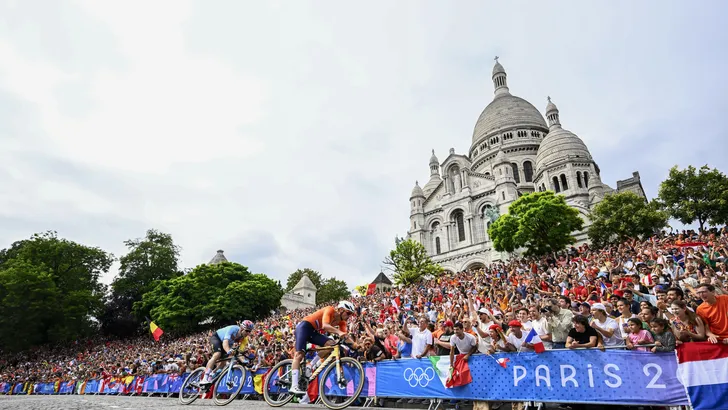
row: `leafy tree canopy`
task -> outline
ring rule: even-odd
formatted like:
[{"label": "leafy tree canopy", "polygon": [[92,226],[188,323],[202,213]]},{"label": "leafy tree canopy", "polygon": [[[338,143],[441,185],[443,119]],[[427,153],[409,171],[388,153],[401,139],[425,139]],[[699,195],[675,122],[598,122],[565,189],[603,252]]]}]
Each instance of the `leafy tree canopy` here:
[{"label": "leafy tree canopy", "polygon": [[436,276],[442,272],[442,268],[438,265],[432,262],[426,250],[422,244],[411,239],[402,240],[398,238],[395,241],[396,246],[385,259],[383,263],[389,266],[394,273],[393,277],[395,285],[409,285],[418,281],[425,276],[431,275]]},{"label": "leafy tree canopy", "polygon": [[281,298],[284,292],[279,282],[273,280],[262,274],[251,274],[246,267],[236,263],[227,262],[214,265],[199,265],[186,275],[160,281],[155,284],[152,290],[144,294],[141,302],[134,303],[134,311],[137,316],[147,315],[166,331],[184,333],[201,329],[203,322],[217,325],[228,324],[241,319],[257,320],[266,316],[273,310],[279,307]]},{"label": "leafy tree canopy", "polygon": [[142,295],[150,290],[157,281],[171,279],[182,275],[178,267],[180,249],[174,242],[171,235],[151,229],[147,231],[144,238],[131,239],[124,242],[129,251],[126,255],[119,258],[120,264],[119,273],[111,285],[112,291],[107,301],[104,313],[101,318],[103,331],[108,334],[114,334],[118,336],[126,336],[139,331],[144,317],[135,317],[132,313],[133,304],[142,299]]},{"label": "leafy tree canopy", "polygon": [[651,236],[667,225],[668,216],[655,201],[648,203],[641,197],[631,192],[622,192],[608,195],[596,205],[590,214],[591,225],[588,230],[588,234],[593,245],[600,247],[609,244],[623,242],[630,238]]},{"label": "leafy tree canopy", "polygon": [[669,215],[684,224],[690,224],[698,220],[700,231],[704,230],[706,223],[717,225],[728,223],[728,178],[717,169],[710,169],[706,164],[698,169],[692,166],[679,170],[676,166],[670,169],[668,178],[661,183],[658,194],[659,201]]},{"label": "leafy tree canopy", "polygon": [[583,222],[577,210],[566,204],[565,199],[562,195],[557,195],[552,191],[543,191],[524,195],[510,205],[508,213],[499,217],[490,227],[488,232],[493,241],[495,250],[511,252],[517,248],[526,247],[526,255],[534,255],[538,256],[552,253],[563,249],[568,245],[574,243],[575,239],[572,233],[583,229]]},{"label": "leafy tree canopy", "polygon": [[325,279],[321,287],[317,292],[316,299],[317,304],[333,302],[348,299],[351,294],[345,281],[336,279],[335,277]]},{"label": "leafy tree canopy", "polygon": [[[93,319],[102,313],[105,288],[99,281],[100,275],[108,271],[114,259],[112,255],[96,247],[90,247],[57,237],[56,232],[49,232],[33,235],[30,239],[18,241],[0,252],[0,317],[0,334],[17,339],[17,343],[28,344],[69,341],[92,334],[97,331],[96,323]],[[7,339],[2,341],[4,346],[11,348],[20,347]]]}]

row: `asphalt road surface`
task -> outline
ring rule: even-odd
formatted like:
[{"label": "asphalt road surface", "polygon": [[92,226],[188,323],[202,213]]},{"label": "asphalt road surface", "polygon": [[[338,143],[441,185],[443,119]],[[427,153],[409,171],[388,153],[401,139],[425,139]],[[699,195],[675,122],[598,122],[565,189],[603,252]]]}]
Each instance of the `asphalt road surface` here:
[{"label": "asphalt road surface", "polygon": [[[100,410],[119,410],[134,409],[155,410],[159,409],[174,410],[212,409],[216,407],[227,409],[272,410],[264,401],[238,400],[224,407],[215,406],[212,400],[198,400],[187,406],[179,404],[178,398],[139,397],[113,396],[81,396],[77,395],[59,396],[0,396],[0,410],[73,410],[77,409]],[[289,404],[281,408],[286,410],[293,409],[326,409],[322,406]],[[376,410],[384,410],[382,407]]]}]

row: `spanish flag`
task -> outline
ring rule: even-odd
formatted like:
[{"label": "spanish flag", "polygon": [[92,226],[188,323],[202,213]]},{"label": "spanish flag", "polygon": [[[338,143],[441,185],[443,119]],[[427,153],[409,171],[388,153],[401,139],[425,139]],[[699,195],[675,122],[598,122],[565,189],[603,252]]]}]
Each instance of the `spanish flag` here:
[{"label": "spanish flag", "polygon": [[150,322],[150,330],[155,340],[155,341],[159,341],[160,338],[163,333],[163,330],[157,326],[154,322]]}]

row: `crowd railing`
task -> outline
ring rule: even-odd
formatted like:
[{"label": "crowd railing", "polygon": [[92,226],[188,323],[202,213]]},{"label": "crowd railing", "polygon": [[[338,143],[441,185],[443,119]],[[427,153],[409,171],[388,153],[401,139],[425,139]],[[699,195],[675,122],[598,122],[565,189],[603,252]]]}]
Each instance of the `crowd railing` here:
[{"label": "crowd railing", "polygon": [[[458,387],[448,389],[443,371],[449,364],[449,356],[414,359],[388,360],[365,364],[364,386],[361,394],[362,400],[371,403],[374,398],[387,399],[420,399],[602,404],[648,406],[652,405],[669,406],[690,405],[688,392],[695,392],[696,384],[694,375],[689,374],[691,367],[679,365],[676,352],[652,352],[625,350],[621,347],[551,350],[541,353],[527,352],[472,355],[467,365],[473,381]],[[178,375],[169,374],[47,383],[0,383],[0,394],[44,394],[171,395],[178,393],[187,373]],[[261,394],[268,369],[259,369],[244,380],[240,396]],[[728,346],[705,343],[689,343],[689,349],[712,351],[728,356]],[[728,399],[728,386],[717,393],[721,399]]]}]

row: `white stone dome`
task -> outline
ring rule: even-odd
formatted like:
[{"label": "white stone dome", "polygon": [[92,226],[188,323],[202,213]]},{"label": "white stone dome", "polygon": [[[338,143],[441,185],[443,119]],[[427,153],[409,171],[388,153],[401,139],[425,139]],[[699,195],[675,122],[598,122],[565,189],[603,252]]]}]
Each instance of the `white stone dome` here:
[{"label": "white stone dome", "polygon": [[550,130],[540,145],[537,153],[535,165],[537,173],[545,169],[553,163],[558,161],[567,159],[579,161],[592,161],[592,157],[585,143],[576,135],[570,131],[566,130],[561,127],[558,108],[553,104],[549,96],[546,114],[549,119],[550,125]]},{"label": "white stone dome", "polygon": [[425,185],[422,189],[424,194],[426,197],[428,196],[441,184],[442,180],[439,176],[435,175],[430,178],[430,179]]},{"label": "white stone dome", "polygon": [[531,128],[546,129],[548,128],[544,119],[540,112],[529,102],[519,97],[514,96],[510,94],[505,94],[498,96],[483,110],[476,123],[473,134],[472,140],[473,144],[477,143],[483,136],[488,136],[497,132],[513,128]]},{"label": "white stone dome", "polygon": [[556,128],[548,133],[540,145],[536,158],[535,165],[537,172],[546,168],[552,163],[562,159],[581,159],[585,161],[591,161],[592,157],[586,145],[580,138],[570,131],[560,128]]},{"label": "white stone dome", "polygon": [[422,189],[419,185],[417,181],[416,180],[416,184],[411,193],[411,197],[409,198],[420,197],[424,197],[424,193]]}]

